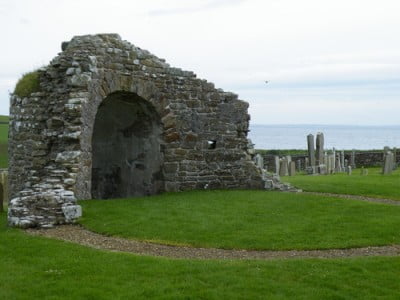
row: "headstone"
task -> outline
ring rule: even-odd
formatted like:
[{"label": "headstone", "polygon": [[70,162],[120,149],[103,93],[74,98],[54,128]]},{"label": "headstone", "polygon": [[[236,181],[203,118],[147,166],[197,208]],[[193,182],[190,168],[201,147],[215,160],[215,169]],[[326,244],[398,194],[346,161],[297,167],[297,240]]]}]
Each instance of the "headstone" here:
[{"label": "headstone", "polygon": [[352,175],[352,168],[353,167],[349,166],[347,168],[347,173],[348,175]]},{"label": "headstone", "polygon": [[[385,168],[390,168],[391,162],[391,157],[387,158],[388,154],[390,157],[390,153],[392,153],[389,146],[385,146],[383,152],[383,166],[382,173],[384,174],[388,174],[392,173],[386,170],[385,172]],[[394,159],[394,156],[393,157]]]},{"label": "headstone", "polygon": [[316,164],[319,165],[323,164],[324,163],[323,159],[324,155],[324,137],[323,133],[318,132],[316,136]]},{"label": "headstone", "polygon": [[311,134],[310,133],[307,137],[308,153],[309,165],[312,169],[313,173],[315,173],[315,168],[316,164],[315,155],[314,138],[315,137]]},{"label": "headstone", "polygon": [[279,175],[282,176],[288,176],[288,165],[287,158],[285,157],[280,160],[280,168]]},{"label": "headstone", "polygon": [[327,152],[324,153],[323,164],[327,165],[328,163],[328,156]]},{"label": "headstone", "polygon": [[388,151],[387,153],[386,151],[384,158],[383,171],[382,173],[386,175],[389,174],[391,174],[393,170],[393,157],[394,157],[392,152]]},{"label": "headstone", "polygon": [[343,149],[340,153],[340,165],[341,167],[340,172],[344,172],[346,170],[344,169],[345,165],[344,151]]},{"label": "headstone", "polygon": [[299,160],[301,159],[297,160],[297,171],[300,172],[301,170],[301,160]]},{"label": "headstone", "polygon": [[294,161],[290,161],[289,164],[289,176],[295,176],[296,174],[295,162]]},{"label": "headstone", "polygon": [[279,156],[274,156],[275,172],[275,174],[279,175],[280,165],[280,161]]},{"label": "headstone", "polygon": [[349,160],[345,159],[344,164],[344,168],[347,169],[348,165],[349,167],[348,161]]},{"label": "headstone", "polygon": [[335,171],[335,158],[334,154],[330,154],[329,157],[329,171],[328,169],[329,174],[333,174]]},{"label": "headstone", "polygon": [[318,167],[318,173],[322,175],[328,174],[327,173],[327,169],[325,164],[320,164]]},{"label": "headstone", "polygon": [[355,150],[352,150],[350,160],[350,165],[352,168],[353,169],[357,168],[356,167],[355,162]]},{"label": "headstone", "polygon": [[333,156],[333,162],[332,169],[335,170],[336,168],[336,158],[335,160],[336,156],[336,150],[333,146],[332,152]]},{"label": "headstone", "polygon": [[393,170],[396,170],[398,166],[397,163],[397,149],[395,146],[392,150],[393,156]]},{"label": "headstone", "polygon": [[331,174],[331,163],[330,154],[327,154],[326,161],[326,166],[327,174]]},{"label": "headstone", "polygon": [[315,167],[308,167],[305,169],[306,173],[306,174],[310,175],[315,174]]},{"label": "headstone", "polygon": [[335,171],[336,173],[340,173],[342,171],[341,164],[340,155],[339,152],[336,156],[335,163]]},{"label": "headstone", "polygon": [[287,155],[286,158],[289,164],[292,160],[291,155]]},{"label": "headstone", "polygon": [[385,146],[383,152],[386,153],[390,151],[390,147],[389,146]]},{"label": "headstone", "polygon": [[258,152],[255,156],[254,161],[255,159],[255,164],[256,164],[258,168],[263,169],[264,169],[264,165],[263,158]]},{"label": "headstone", "polygon": [[310,166],[309,162],[309,158],[307,156],[305,159],[305,169],[309,167]]},{"label": "headstone", "polygon": [[360,175],[364,176],[368,175],[368,169],[365,169],[362,165]]}]

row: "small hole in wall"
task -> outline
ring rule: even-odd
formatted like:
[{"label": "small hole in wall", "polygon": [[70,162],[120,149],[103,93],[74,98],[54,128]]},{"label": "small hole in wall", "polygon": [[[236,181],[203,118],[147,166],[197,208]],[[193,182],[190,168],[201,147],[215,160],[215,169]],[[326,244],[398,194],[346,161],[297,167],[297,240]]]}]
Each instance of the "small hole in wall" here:
[{"label": "small hole in wall", "polygon": [[216,140],[208,140],[208,149],[215,149],[216,147],[216,142],[217,144]]}]

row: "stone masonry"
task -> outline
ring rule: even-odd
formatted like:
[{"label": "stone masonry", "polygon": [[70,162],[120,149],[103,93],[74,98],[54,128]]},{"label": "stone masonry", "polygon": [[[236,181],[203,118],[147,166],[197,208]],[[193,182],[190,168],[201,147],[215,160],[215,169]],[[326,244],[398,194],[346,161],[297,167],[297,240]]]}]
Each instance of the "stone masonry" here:
[{"label": "stone masonry", "polygon": [[9,200],[8,221],[11,226],[26,227],[49,227],[59,224],[74,222],[82,213],[76,199],[111,198],[154,194],[159,192],[211,188],[261,189],[265,187],[265,179],[249,155],[247,135],[249,127],[248,103],[238,99],[238,95],[215,88],[212,83],[196,78],[195,73],[171,67],[163,60],[123,40],[117,34],[101,34],[74,37],[71,41],[62,43],[62,52],[51,61],[49,65],[39,70],[40,90],[23,99],[13,94],[11,98],[9,140]]}]

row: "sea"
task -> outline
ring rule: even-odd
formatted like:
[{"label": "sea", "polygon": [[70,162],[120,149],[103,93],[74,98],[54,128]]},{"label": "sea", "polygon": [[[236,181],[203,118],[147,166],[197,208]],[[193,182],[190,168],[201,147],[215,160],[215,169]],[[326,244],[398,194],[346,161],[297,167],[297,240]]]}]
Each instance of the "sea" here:
[{"label": "sea", "polygon": [[369,150],[382,149],[386,146],[400,148],[400,125],[392,126],[359,126],[337,125],[250,125],[250,131],[248,135],[254,145],[254,149],[307,149],[307,135],[312,133],[315,137],[318,132],[324,133],[324,149],[330,149],[335,148],[339,150],[350,150],[354,149],[361,150]]}]

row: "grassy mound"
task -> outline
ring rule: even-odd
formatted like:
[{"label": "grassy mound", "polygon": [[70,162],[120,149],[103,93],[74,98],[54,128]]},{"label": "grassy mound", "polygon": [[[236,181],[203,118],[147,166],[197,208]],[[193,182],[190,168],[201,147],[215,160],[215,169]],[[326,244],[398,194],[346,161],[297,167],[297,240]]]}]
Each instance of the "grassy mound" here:
[{"label": "grassy mound", "polygon": [[316,249],[343,248],[400,243],[400,207],[318,196],[264,191],[193,191],[181,193],[174,193],[148,197],[105,201],[101,200],[80,201],[84,211],[84,217],[81,222],[86,227],[93,231],[111,235],[170,244],[180,244],[201,247],[211,247],[233,249],[270,249],[274,250],[295,249]]},{"label": "grassy mound", "polygon": [[352,259],[306,259],[263,261],[221,261],[183,260],[154,258],[96,250],[56,240],[28,236],[20,230],[7,228],[5,224],[5,213],[0,213],[0,291],[1,299],[293,299],[358,299],[395,298],[400,292],[400,287],[396,278],[400,278],[400,258],[375,257]]},{"label": "grassy mound", "polygon": [[32,93],[41,91],[40,90],[39,77],[39,73],[36,71],[35,71],[24,74],[21,78],[17,83],[14,92],[14,94],[22,98],[23,97],[27,97]]},{"label": "grassy mound", "polygon": [[326,176],[316,176],[300,175],[289,177],[284,177],[283,180],[289,182],[295,186],[306,191],[321,192],[343,194],[360,195],[381,198],[387,198],[395,200],[400,200],[400,169],[394,172],[390,175],[381,175],[382,168],[369,168],[369,173],[366,177],[360,174],[360,169],[353,170],[353,174],[350,176],[344,173],[342,173]]}]

